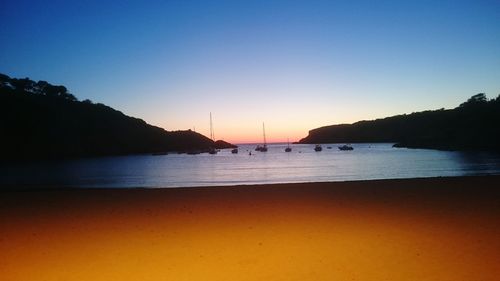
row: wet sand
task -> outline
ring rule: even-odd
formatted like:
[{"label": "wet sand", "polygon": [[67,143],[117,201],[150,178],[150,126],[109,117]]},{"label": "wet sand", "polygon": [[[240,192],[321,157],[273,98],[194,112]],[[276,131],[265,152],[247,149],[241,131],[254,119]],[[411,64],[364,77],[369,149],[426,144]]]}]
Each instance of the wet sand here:
[{"label": "wet sand", "polygon": [[324,183],[284,184],[228,187],[161,189],[54,189],[0,192],[0,280],[268,280],[498,280],[500,273],[500,176],[478,177],[415,179]]}]

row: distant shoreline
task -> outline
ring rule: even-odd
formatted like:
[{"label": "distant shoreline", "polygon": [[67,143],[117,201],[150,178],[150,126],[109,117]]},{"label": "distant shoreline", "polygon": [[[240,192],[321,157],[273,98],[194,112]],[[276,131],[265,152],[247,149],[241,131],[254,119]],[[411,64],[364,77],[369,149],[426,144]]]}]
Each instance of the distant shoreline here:
[{"label": "distant shoreline", "polygon": [[0,185],[0,193],[5,192],[28,192],[33,191],[37,192],[50,191],[81,190],[95,191],[96,190],[107,191],[130,190],[188,190],[193,191],[197,190],[218,189],[241,189],[274,188],[279,188],[289,186],[298,187],[312,185],[314,186],[319,185],[323,186],[330,185],[335,186],[345,184],[381,184],[386,183],[403,184],[407,182],[448,181],[473,180],[475,179],[500,181],[500,175],[475,175],[453,176],[424,177],[406,178],[398,178],[359,180],[342,180],[334,181],[312,182],[296,182],[268,183],[256,184],[252,183],[248,184],[222,185],[191,186],[133,187],[98,187],[45,185]]}]

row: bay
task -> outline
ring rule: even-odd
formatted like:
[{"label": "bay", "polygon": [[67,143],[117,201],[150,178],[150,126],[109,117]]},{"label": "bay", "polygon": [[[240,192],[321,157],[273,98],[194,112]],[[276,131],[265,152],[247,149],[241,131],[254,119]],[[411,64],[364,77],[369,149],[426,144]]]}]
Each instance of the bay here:
[{"label": "bay", "polygon": [[323,150],[319,152],[314,151],[314,145],[302,144],[291,145],[293,152],[285,153],[286,144],[270,144],[267,152],[254,152],[255,144],[247,144],[239,145],[239,154],[232,154],[229,149],[219,151],[217,155],[203,154],[192,155],[172,153],[165,155],[137,155],[52,161],[41,161],[26,163],[5,163],[0,166],[0,185],[4,187],[16,185],[39,187],[43,186],[104,188],[161,187],[217,186],[279,183],[336,181],[405,178],[438,177],[500,174],[500,155],[495,153],[479,152],[464,152],[417,149],[393,148],[391,143],[374,143],[370,144],[352,144],[354,151],[340,151],[337,144],[322,144]]}]

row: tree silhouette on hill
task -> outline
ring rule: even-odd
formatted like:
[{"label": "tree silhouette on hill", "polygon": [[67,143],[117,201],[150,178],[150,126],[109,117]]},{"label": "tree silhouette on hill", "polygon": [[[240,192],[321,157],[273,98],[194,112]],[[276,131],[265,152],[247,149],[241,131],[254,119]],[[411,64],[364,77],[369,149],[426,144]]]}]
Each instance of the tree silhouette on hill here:
[{"label": "tree silhouette on hill", "polygon": [[400,115],[369,121],[362,121],[351,124],[332,125],[310,130],[308,136],[300,140],[300,143],[345,143],[368,142],[394,142],[396,147],[427,148],[450,150],[500,150],[500,102],[500,95],[494,99],[488,100],[484,93],[480,93],[473,96],[456,108],[447,110],[443,109],[430,111],[426,111]]},{"label": "tree silhouette on hill", "polygon": [[0,141],[0,160],[11,159],[29,159],[116,155],[138,153],[154,153],[170,151],[203,150],[213,146],[213,141],[206,137],[190,130],[169,132],[161,128],[150,125],[140,119],[127,116],[121,112],[102,104],[95,104],[89,100],[80,101],[63,86],[59,85],[53,85],[45,81],[34,82],[28,78],[18,79],[10,77],[4,74],[0,74],[0,129],[2,137]]}]

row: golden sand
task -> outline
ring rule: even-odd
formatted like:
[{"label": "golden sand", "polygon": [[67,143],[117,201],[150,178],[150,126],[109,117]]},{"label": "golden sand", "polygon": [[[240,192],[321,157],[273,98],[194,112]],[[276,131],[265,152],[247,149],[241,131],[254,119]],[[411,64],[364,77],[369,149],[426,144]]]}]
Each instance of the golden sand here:
[{"label": "golden sand", "polygon": [[5,191],[0,193],[0,280],[295,280],[499,280],[500,270],[500,177],[468,177],[329,183],[287,184],[254,186],[137,190],[98,190],[94,189],[29,191]]}]

